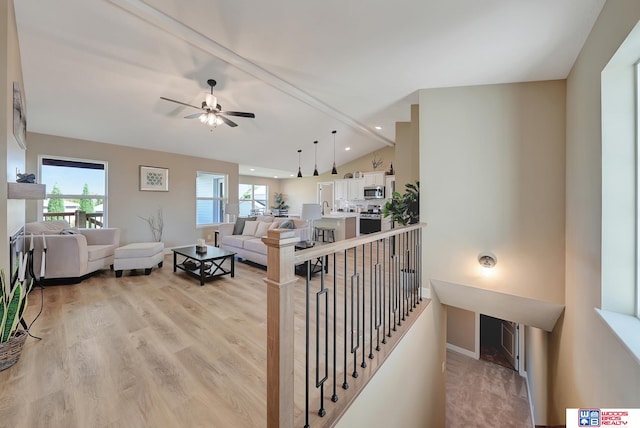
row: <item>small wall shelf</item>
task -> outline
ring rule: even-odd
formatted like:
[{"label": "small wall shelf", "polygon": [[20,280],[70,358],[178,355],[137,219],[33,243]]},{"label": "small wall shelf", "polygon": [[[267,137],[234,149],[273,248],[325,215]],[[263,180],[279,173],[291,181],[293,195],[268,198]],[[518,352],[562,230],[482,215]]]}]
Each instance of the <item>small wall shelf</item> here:
[{"label": "small wall shelf", "polygon": [[40,200],[45,199],[46,191],[46,184],[24,183],[18,183],[8,182],[8,199],[19,199]]}]

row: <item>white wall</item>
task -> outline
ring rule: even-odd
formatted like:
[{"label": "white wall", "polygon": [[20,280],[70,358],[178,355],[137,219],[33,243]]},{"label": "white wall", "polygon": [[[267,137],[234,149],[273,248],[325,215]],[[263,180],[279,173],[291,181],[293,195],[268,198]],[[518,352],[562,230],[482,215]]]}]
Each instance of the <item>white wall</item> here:
[{"label": "white wall", "polygon": [[[547,81],[541,82],[420,90],[420,146],[422,198],[426,201],[426,211],[420,220],[427,223],[424,253],[426,277],[562,304],[564,298],[564,193],[565,81]],[[478,254],[489,250],[497,256],[498,262],[490,277],[483,276],[477,260]]]},{"label": "white wall", "polygon": [[25,99],[24,85],[22,79],[22,73],[14,10],[13,1],[0,1],[0,55],[0,99],[4,100],[0,107],[0,132],[2,136],[0,148],[0,215],[1,220],[0,227],[0,267],[9,275],[9,261],[8,238],[22,226],[25,220],[25,202],[21,200],[7,200],[7,182],[16,182],[16,168],[25,173],[25,152],[18,144],[13,133],[13,81],[19,82],[24,97]]},{"label": "white wall", "polygon": [[446,352],[444,347],[446,315],[442,306],[435,298],[430,305],[426,308],[369,383],[335,426],[337,428],[352,428],[357,427],[378,428],[401,427],[406,428],[445,427],[445,376],[442,370]]},{"label": "white wall", "polygon": [[602,165],[601,92],[601,72],[640,18],[640,3],[636,0],[611,0],[606,3],[587,40],[567,80],[567,140],[566,203],[566,275],[565,314],[551,336],[549,370],[550,391],[549,398],[550,424],[564,423],[564,410],[568,407],[594,406],[599,407],[638,407],[640,402],[640,366],[593,311],[601,303],[601,264],[602,178],[600,173]]},{"label": "white wall", "polygon": [[534,404],[534,421],[536,425],[549,425],[548,420],[548,367],[547,363],[548,349],[548,339],[549,333],[537,328],[527,326],[525,330],[525,369],[529,386],[530,399]]},{"label": "white wall", "polygon": [[[28,133],[29,143],[27,151],[27,165],[31,171],[37,171],[38,155],[51,155],[102,161],[108,161],[108,226],[121,228],[121,244],[149,241],[153,239],[148,224],[137,216],[146,217],[156,214],[158,208],[162,208],[165,226],[162,240],[167,247],[193,244],[206,233],[210,233],[209,229],[197,229],[195,223],[195,188],[196,172],[201,171],[228,174],[229,178],[228,189],[229,200],[238,201],[238,164],[162,152],[33,133]],[[169,169],[169,192],[139,191],[139,165],[164,167]],[[27,219],[32,222],[37,216],[36,205],[29,203]]]}]

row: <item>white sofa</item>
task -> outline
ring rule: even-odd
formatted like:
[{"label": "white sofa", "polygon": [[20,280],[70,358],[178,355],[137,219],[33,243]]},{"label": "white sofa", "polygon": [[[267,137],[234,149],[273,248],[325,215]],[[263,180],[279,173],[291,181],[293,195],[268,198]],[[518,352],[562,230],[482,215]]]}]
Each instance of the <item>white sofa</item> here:
[{"label": "white sofa", "polygon": [[119,246],[120,234],[120,229],[114,228],[91,229],[73,228],[65,220],[57,220],[26,223],[25,228],[25,236],[28,244],[30,234],[34,234],[34,272],[36,276],[40,277],[43,242],[41,234],[45,235],[47,248],[45,268],[45,280],[60,283],[76,283],[81,281],[89,274],[98,270],[111,267],[114,261],[115,249]]},{"label": "white sofa", "polygon": [[[240,218],[236,223],[222,223],[218,229],[219,233],[218,241],[221,249],[237,253],[237,257],[246,259],[252,262],[266,266],[267,262],[267,246],[262,242],[261,237],[267,235],[267,230],[270,229],[278,228],[286,222],[290,222],[293,226],[293,231],[300,241],[308,240],[310,235],[309,224],[307,220],[284,218],[276,218],[269,216],[259,216],[252,220]],[[244,223],[243,227],[235,227],[239,223]]]}]

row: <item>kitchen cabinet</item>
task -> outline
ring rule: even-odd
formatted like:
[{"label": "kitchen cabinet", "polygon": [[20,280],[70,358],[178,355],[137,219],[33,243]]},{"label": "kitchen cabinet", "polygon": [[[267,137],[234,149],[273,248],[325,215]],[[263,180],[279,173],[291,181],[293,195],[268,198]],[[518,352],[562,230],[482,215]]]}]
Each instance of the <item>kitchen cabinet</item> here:
[{"label": "kitchen cabinet", "polygon": [[335,201],[348,200],[348,192],[349,188],[347,179],[340,179],[334,181],[334,197]]},{"label": "kitchen cabinet", "polygon": [[364,172],[364,186],[385,186],[385,174],[384,170],[379,172]]},{"label": "kitchen cabinet", "polygon": [[393,191],[396,191],[395,180],[395,175],[389,175],[385,176],[385,197],[387,198],[391,198],[392,196]]},{"label": "kitchen cabinet", "polygon": [[360,200],[364,199],[364,179],[340,179],[334,181],[334,198],[336,201],[345,200]]},{"label": "kitchen cabinet", "polygon": [[349,179],[348,182],[348,195],[349,195],[348,199],[353,200],[360,200],[364,199],[364,179]]}]

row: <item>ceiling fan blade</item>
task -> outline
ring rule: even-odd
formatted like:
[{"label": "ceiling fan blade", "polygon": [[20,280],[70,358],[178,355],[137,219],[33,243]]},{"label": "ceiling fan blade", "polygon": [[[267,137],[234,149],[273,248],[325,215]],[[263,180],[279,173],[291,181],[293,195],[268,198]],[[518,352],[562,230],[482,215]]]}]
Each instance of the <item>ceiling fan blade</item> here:
[{"label": "ceiling fan blade", "polygon": [[237,127],[238,125],[234,122],[223,116],[219,114],[217,116],[226,124],[231,127]]},{"label": "ceiling fan blade", "polygon": [[226,115],[233,116],[243,117],[250,118],[255,118],[255,114],[253,113],[242,112],[228,111],[222,111],[221,113]]},{"label": "ceiling fan blade", "polygon": [[197,113],[183,117],[186,119],[194,119],[199,117],[204,113]]},{"label": "ceiling fan blade", "polygon": [[198,109],[201,109],[201,107],[199,107],[189,104],[179,101],[171,99],[164,97],[160,97],[160,99],[175,103],[190,107]]}]

